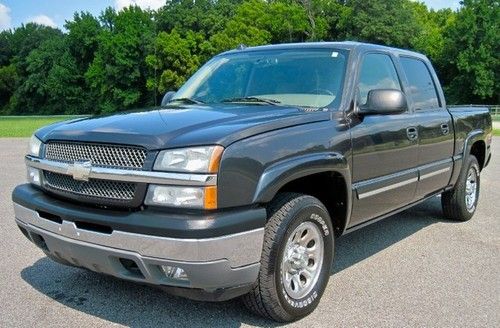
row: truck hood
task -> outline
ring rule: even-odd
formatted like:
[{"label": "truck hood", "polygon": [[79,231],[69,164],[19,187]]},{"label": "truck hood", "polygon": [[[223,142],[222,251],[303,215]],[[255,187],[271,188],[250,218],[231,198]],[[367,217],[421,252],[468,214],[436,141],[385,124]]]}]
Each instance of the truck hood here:
[{"label": "truck hood", "polygon": [[198,105],[190,105],[154,110],[116,114],[111,116],[98,117],[79,119],[57,123],[43,128],[37,131],[36,135],[44,142],[51,140],[66,140],[86,142],[112,143],[134,145],[139,145],[151,150],[198,145],[218,144],[226,146],[238,140],[269,131],[296,125],[328,120],[330,116],[330,112],[307,112],[302,109],[293,107],[275,106],[223,104],[218,106]]}]

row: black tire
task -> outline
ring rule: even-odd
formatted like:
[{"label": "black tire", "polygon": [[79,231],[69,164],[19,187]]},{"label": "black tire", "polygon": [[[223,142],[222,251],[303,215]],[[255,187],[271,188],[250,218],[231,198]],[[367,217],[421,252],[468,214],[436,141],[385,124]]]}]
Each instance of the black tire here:
[{"label": "black tire", "polygon": [[[294,193],[282,193],[277,196],[270,206],[268,212],[270,217],[266,225],[260,271],[258,279],[249,293],[243,296],[243,301],[247,308],[259,315],[280,322],[287,322],[297,320],[310,314],[317,306],[328,282],[333,259],[334,243],[333,230],[330,217],[326,208],[319,200],[311,196]],[[317,229],[310,229],[319,232],[318,238],[322,238],[324,250],[321,265],[315,270],[319,270],[316,282],[311,282],[312,289],[300,299],[292,299],[286,292],[282,276],[281,265],[287,242],[296,228],[303,223]]]},{"label": "black tire", "polygon": [[[475,212],[479,198],[480,180],[480,168],[477,160],[475,156],[469,155],[465,162],[457,182],[453,189],[445,192],[442,194],[441,201],[444,214],[446,218],[458,221],[467,221],[471,219]],[[472,169],[475,174],[476,184],[475,197],[475,201],[471,202],[472,206],[467,206],[466,198],[467,190],[467,181]]]}]

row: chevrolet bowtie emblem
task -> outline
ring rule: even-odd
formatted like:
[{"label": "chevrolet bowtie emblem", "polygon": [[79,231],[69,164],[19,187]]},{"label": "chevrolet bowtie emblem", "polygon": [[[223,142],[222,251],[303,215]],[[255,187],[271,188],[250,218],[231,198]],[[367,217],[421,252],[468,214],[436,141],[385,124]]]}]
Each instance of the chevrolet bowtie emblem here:
[{"label": "chevrolet bowtie emblem", "polygon": [[92,168],[91,161],[84,161],[80,162],[73,162],[75,163],[69,165],[67,170],[67,174],[72,175],[73,179],[81,181],[88,181]]}]

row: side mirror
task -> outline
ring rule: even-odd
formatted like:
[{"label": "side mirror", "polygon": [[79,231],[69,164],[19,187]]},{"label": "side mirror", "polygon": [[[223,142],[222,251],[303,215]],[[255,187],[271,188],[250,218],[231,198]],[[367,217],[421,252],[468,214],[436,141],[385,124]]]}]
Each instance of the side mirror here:
[{"label": "side mirror", "polygon": [[406,97],[402,91],[394,89],[375,89],[368,92],[366,104],[359,107],[359,113],[363,115],[383,115],[396,114],[404,112],[408,109]]},{"label": "side mirror", "polygon": [[169,91],[165,93],[164,97],[163,97],[161,102],[161,106],[164,106],[168,104],[171,100],[175,94],[177,92],[173,91]]}]

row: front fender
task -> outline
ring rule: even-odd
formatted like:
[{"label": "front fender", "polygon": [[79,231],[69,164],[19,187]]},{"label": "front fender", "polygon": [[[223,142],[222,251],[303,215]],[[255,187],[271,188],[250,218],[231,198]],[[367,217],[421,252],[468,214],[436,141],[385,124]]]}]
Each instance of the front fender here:
[{"label": "front fender", "polygon": [[[345,157],[338,153],[332,152],[323,152],[321,153],[315,153],[284,160],[268,167],[260,177],[253,199],[253,203],[266,203],[272,200],[278,191],[285,185],[293,180],[317,173],[328,172],[336,172],[342,175],[347,183],[350,184],[350,173],[347,161]],[[351,189],[349,185],[347,189],[349,200]]]}]

